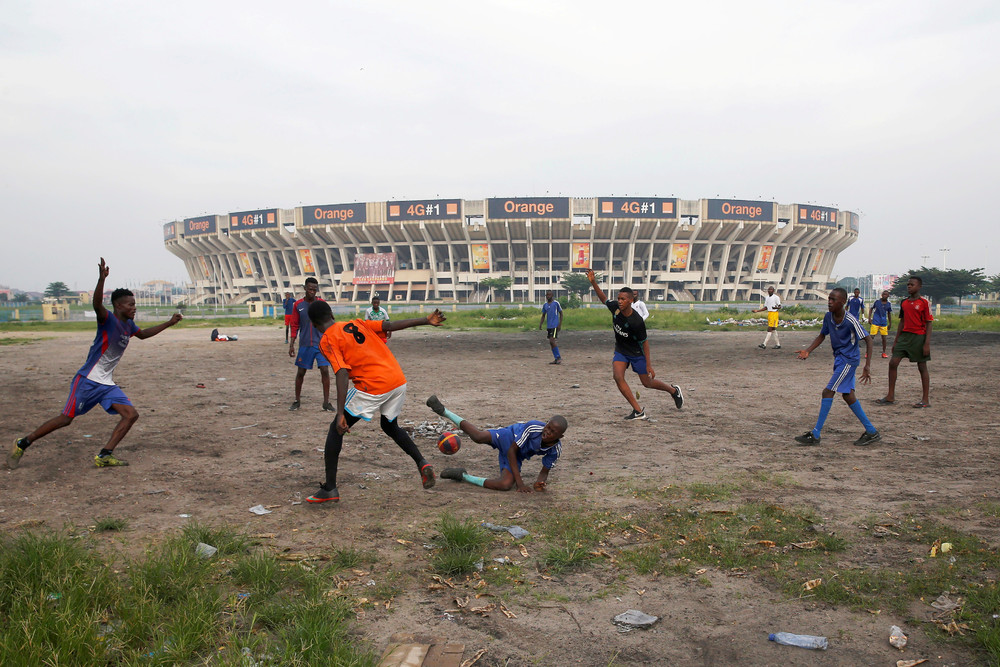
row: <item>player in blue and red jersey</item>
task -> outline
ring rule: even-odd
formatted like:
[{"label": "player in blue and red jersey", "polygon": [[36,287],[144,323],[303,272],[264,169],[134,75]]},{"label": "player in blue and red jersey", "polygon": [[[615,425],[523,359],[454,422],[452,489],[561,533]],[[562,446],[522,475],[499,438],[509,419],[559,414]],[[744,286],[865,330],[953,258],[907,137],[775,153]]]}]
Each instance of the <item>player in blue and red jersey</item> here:
[{"label": "player in blue and red jersey", "polygon": [[84,414],[99,404],[110,414],[118,414],[120,418],[108,441],[95,458],[96,467],[125,466],[126,462],[114,456],[112,452],[138,419],[138,413],[120,387],[114,382],[113,373],[132,337],[147,339],[182,320],[181,314],[174,314],[168,321],[147,329],[139,329],[133,321],[136,313],[135,298],[131,291],[120,288],[113,291],[111,298],[113,312],[109,313],[103,304],[104,282],[110,271],[102,257],[99,266],[99,278],[92,297],[98,328],[86,361],[74,377],[68,398],[61,414],[47,421],[27,436],[16,439],[5,465],[11,469],[16,468],[26,449],[37,440],[54,431],[69,425],[76,417]]},{"label": "player in blue and red jersey", "polygon": [[284,311],[285,337],[285,344],[289,343],[289,337],[292,314],[295,302],[296,302],[291,292],[286,292],[285,297],[282,303]]},{"label": "player in blue and red jersey", "polygon": [[[314,361],[320,370],[323,390],[323,402],[322,409],[326,411],[336,410],[329,401],[330,385],[329,362],[320,351],[319,344],[322,336],[313,326],[308,314],[309,305],[317,301],[324,301],[317,294],[319,288],[317,278],[309,277],[304,282],[305,296],[294,303],[290,321],[290,339],[288,355],[296,359],[297,371],[295,381],[295,398],[289,409],[293,411],[300,408],[301,391],[306,371],[312,369]],[[295,343],[297,336],[300,342],[298,356],[295,352]]]}]

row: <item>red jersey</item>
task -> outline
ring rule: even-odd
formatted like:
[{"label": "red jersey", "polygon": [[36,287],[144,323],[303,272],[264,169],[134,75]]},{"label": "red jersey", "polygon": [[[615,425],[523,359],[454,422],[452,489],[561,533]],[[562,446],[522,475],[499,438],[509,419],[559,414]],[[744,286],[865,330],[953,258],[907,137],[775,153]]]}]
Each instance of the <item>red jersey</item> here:
[{"label": "red jersey", "polygon": [[377,395],[386,393],[401,386],[406,383],[406,379],[398,362],[387,346],[378,336],[383,330],[383,321],[354,319],[347,322],[335,322],[324,333],[319,345],[322,353],[331,364],[334,370],[347,369],[355,387],[362,392]]},{"label": "red jersey", "polygon": [[920,297],[916,299],[903,299],[900,305],[901,315],[903,326],[902,331],[922,335],[926,334],[926,323],[934,320],[929,302],[925,297]]}]

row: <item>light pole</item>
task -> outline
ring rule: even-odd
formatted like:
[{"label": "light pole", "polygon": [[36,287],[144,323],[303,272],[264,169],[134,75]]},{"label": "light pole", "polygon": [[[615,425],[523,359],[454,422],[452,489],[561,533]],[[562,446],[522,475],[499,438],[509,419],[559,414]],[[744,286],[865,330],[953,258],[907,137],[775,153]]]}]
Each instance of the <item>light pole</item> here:
[{"label": "light pole", "polygon": [[947,270],[946,265],[946,261],[947,253],[950,252],[950,248],[941,248],[940,250],[942,253],[942,271]]},{"label": "light pole", "polygon": [[921,255],[922,261],[922,266],[926,266],[928,261],[930,257],[929,255]]}]

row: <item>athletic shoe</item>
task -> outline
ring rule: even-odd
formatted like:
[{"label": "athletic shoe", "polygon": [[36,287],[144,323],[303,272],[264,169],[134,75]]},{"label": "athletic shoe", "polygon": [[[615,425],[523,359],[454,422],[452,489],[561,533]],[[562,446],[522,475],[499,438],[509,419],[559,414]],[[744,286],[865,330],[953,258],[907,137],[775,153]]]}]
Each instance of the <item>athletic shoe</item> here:
[{"label": "athletic shoe", "polygon": [[761,349],[766,349],[766,345],[762,343],[757,346],[757,347]]},{"label": "athletic shoe", "polygon": [[463,481],[463,475],[467,472],[465,468],[454,467],[456,468],[447,468],[442,471],[440,475],[442,479],[451,479],[455,481]]},{"label": "athletic shoe", "polygon": [[561,363],[561,358],[557,358],[550,362],[550,365],[560,365]]},{"label": "athletic shoe", "polygon": [[420,471],[422,482],[423,489],[431,489],[435,484],[435,476],[433,466],[429,463],[420,467]]},{"label": "athletic shoe", "polygon": [[300,402],[299,400],[295,400],[291,405],[289,408],[290,411],[295,411],[299,409],[300,407]]},{"label": "athletic shoe", "polygon": [[682,391],[678,384],[672,385],[675,390],[673,397],[674,402],[677,409],[681,409],[684,403],[684,399]]},{"label": "athletic shoe", "polygon": [[885,359],[889,358],[887,353],[884,353],[884,351],[881,355],[882,358]]},{"label": "athletic shoe", "polygon": [[774,349],[781,349],[781,345],[777,345],[772,348]]},{"label": "athletic shoe", "polygon": [[324,402],[322,408],[325,411],[334,411],[336,410],[334,406],[329,402]]},{"label": "athletic shoe", "polygon": [[12,448],[6,459],[5,464],[8,469],[12,470],[17,468],[25,450],[23,446],[25,438],[16,438]]},{"label": "athletic shoe", "polygon": [[815,437],[811,431],[809,431],[800,436],[796,436],[795,439],[796,443],[800,445],[807,446],[819,445],[821,440],[820,438]]},{"label": "athletic shoe", "polygon": [[426,401],[426,405],[434,411],[438,415],[444,416],[445,408],[436,395],[431,395]]},{"label": "athletic shoe", "polygon": [[334,487],[330,490],[325,489],[325,488],[322,484],[318,491],[306,498],[306,502],[315,504],[327,502],[339,502],[340,498],[338,489]]},{"label": "athletic shoe", "polygon": [[625,417],[624,416],[624,420],[643,420],[648,419],[644,412],[644,410],[636,411],[633,409],[630,414]]},{"label": "athletic shoe", "polygon": [[878,441],[882,438],[879,432],[871,433],[865,432],[862,436],[853,443],[856,446],[866,446]]},{"label": "athletic shoe", "polygon": [[129,466],[128,462],[117,458],[112,454],[108,454],[103,456],[99,455],[95,455],[95,463],[96,467],[106,467]]}]

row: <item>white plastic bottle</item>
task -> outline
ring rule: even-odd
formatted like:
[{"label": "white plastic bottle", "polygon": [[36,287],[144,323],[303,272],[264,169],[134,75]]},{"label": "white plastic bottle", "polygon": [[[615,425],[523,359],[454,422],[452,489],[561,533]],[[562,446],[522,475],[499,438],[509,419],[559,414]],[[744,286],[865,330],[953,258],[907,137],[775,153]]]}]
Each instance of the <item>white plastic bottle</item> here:
[{"label": "white plastic bottle", "polygon": [[783,645],[796,646],[809,649],[826,650],[828,647],[828,641],[826,637],[807,635],[802,635],[783,632],[769,634],[768,638],[769,640]]}]

